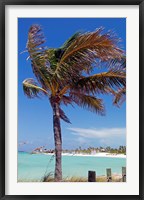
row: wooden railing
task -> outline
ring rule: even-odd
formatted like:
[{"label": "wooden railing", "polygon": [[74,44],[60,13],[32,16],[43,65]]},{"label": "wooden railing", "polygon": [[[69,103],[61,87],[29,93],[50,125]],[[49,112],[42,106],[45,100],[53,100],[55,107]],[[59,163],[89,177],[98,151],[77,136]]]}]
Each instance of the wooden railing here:
[{"label": "wooden railing", "polygon": [[[88,182],[97,182],[96,173],[95,171],[88,171]],[[112,182],[113,181],[112,178],[112,172],[111,168],[107,168],[106,171],[106,178],[107,176],[106,181],[108,182]],[[122,171],[121,182],[126,182],[126,167],[122,167]]]}]

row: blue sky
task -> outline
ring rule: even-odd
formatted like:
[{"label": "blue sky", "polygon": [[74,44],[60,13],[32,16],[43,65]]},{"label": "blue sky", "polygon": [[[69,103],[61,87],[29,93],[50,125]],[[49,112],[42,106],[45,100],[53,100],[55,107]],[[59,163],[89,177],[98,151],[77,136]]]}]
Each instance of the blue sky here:
[{"label": "blue sky", "polygon": [[[60,46],[73,34],[78,31],[93,31],[97,28],[104,27],[106,32],[107,31],[111,30],[121,39],[120,46],[123,50],[126,50],[126,22],[125,18],[19,18],[18,21],[18,136],[19,150],[30,151],[36,147],[40,146],[44,146],[47,148],[54,148],[52,110],[48,100],[45,96],[40,99],[29,99],[23,94],[22,83],[25,78],[35,78],[32,72],[30,60],[27,61],[28,53],[19,54],[25,50],[26,46],[28,30],[32,24],[38,24],[42,27],[46,40],[45,46],[52,48],[55,48]],[[63,107],[72,124],[68,124],[62,121],[61,122],[63,146],[64,149],[71,149],[79,147],[86,148],[90,146],[97,147],[101,146],[105,147],[106,146],[116,147],[126,144],[126,102],[119,108],[112,105],[112,96],[101,96],[104,100],[106,111],[106,116],[100,116],[89,111],[82,109],[75,105],[73,109],[73,106]],[[23,144],[24,141],[27,144]]]}]

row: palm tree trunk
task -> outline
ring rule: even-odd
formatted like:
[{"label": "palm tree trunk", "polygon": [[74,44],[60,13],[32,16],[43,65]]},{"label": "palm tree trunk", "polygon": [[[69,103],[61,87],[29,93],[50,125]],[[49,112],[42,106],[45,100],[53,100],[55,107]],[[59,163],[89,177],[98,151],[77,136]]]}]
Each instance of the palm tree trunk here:
[{"label": "palm tree trunk", "polygon": [[53,106],[53,125],[54,133],[55,149],[55,175],[54,177],[56,182],[58,182],[62,181],[62,165],[61,160],[62,146],[61,131],[60,120],[59,105],[58,103],[54,103]]}]

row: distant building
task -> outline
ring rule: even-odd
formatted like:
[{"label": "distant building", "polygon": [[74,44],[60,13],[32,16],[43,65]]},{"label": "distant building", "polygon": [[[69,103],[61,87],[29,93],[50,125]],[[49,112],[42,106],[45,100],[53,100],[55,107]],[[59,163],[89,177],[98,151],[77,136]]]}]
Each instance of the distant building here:
[{"label": "distant building", "polygon": [[43,145],[42,147],[38,147],[33,150],[34,153],[42,153],[43,151]]},{"label": "distant building", "polygon": [[100,148],[101,152],[105,152],[106,151],[103,147],[101,150]]}]

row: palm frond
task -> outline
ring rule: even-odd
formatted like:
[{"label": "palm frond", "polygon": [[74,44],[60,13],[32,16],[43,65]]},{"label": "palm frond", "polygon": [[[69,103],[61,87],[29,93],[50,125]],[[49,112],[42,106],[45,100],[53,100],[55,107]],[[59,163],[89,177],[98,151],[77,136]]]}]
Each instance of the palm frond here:
[{"label": "palm frond", "polygon": [[37,84],[34,80],[29,78],[29,79],[24,80],[23,83],[23,90],[26,96],[30,98],[39,97],[40,93],[41,94],[47,95],[48,94],[47,91],[37,85]]},{"label": "palm frond", "polygon": [[64,53],[74,40],[79,36],[79,32],[76,33],[69,38],[60,48],[54,49],[53,48],[54,52],[54,59],[58,62],[59,62]]},{"label": "palm frond", "polygon": [[79,35],[80,37],[80,32],[77,32],[73,34],[61,47],[61,50],[62,48],[65,52],[70,45],[71,45],[74,40],[78,38]]},{"label": "palm frond", "polygon": [[42,86],[45,90],[51,90],[50,84],[51,80],[52,79],[50,79],[53,73],[53,71],[51,67],[51,64],[48,58],[49,58],[46,49],[45,51],[45,47],[41,46],[45,41],[44,36],[42,32],[41,27],[38,25],[32,25],[29,30],[28,35],[27,48],[30,55],[31,63],[33,72],[35,75],[38,81]]},{"label": "palm frond", "polygon": [[102,61],[108,61],[114,59],[121,59],[123,54],[123,51],[117,46],[118,40],[117,38],[112,36],[110,33],[102,34],[102,28],[100,28],[93,32],[83,33],[85,34],[79,34],[79,36],[75,38],[66,50],[62,56],[55,73],[60,75],[61,77],[62,75],[62,71],[66,72],[65,73],[65,75],[67,71],[71,71],[71,76],[73,71],[74,75],[78,76],[79,72],[88,69],[86,70],[91,69],[91,65],[95,63],[97,59],[97,58]]},{"label": "palm frond", "polygon": [[126,75],[125,70],[122,70],[112,69],[107,72],[100,73],[92,75],[93,76],[85,77],[81,78],[74,86],[74,89],[79,90],[85,93],[94,93],[92,94],[99,93],[109,93],[109,90],[108,92],[107,87],[115,89],[117,89],[121,88],[121,87],[126,85]]},{"label": "palm frond", "polygon": [[120,60],[116,58],[115,59],[111,59],[107,64],[106,67],[110,69],[115,69],[126,70],[126,58],[127,57],[123,56],[122,57]]},{"label": "palm frond", "polygon": [[126,97],[126,87],[124,87],[119,90],[118,91],[115,95],[115,97],[113,103],[115,105],[120,105],[125,101]]},{"label": "palm frond", "polygon": [[73,100],[72,99],[70,96],[63,95],[61,99],[61,102],[65,104],[64,105],[68,106],[66,105],[70,104],[72,105]]},{"label": "palm frond", "polygon": [[102,99],[99,99],[93,96],[87,95],[77,92],[74,92],[74,91],[70,93],[70,95],[73,101],[79,106],[83,108],[85,108],[93,112],[96,112],[97,114],[104,115],[105,113],[105,111]]},{"label": "palm frond", "polygon": [[[27,46],[28,51],[34,51],[36,48],[37,47],[39,46],[45,42],[44,36],[42,32],[41,31],[41,27],[39,25],[35,24],[36,25],[32,25],[29,30],[28,35],[28,39],[27,44],[26,48]],[[41,52],[42,48],[43,47],[38,47],[40,48],[37,48],[37,53],[38,51],[39,49]]]},{"label": "palm frond", "polygon": [[71,123],[69,119],[65,114],[63,110],[60,108],[59,107],[60,117],[63,121],[64,121],[68,123]]},{"label": "palm frond", "polygon": [[58,59],[57,54],[56,56],[56,51],[57,53],[58,49],[50,48],[46,50],[45,53],[46,56],[49,61],[50,64],[51,74],[54,73],[55,70],[57,65]]},{"label": "palm frond", "polygon": [[[87,52],[88,53],[88,57],[90,57],[89,60],[92,56],[92,62],[93,60],[93,55],[94,57],[95,58],[99,58],[105,61],[116,58],[122,59],[121,58],[123,51],[117,47],[117,42],[118,44],[119,39],[114,36],[113,35],[113,34],[109,32],[105,34],[102,33],[103,29],[104,28],[100,28],[95,31],[82,34],[78,37],[76,39],[70,46],[65,53],[62,58],[61,62],[62,62],[68,58],[70,55],[70,57],[74,55],[75,55],[75,53],[81,52],[81,56],[87,56]],[[87,51],[85,53],[85,50],[89,50]]]},{"label": "palm frond", "polygon": [[51,85],[51,78],[50,80],[51,74],[51,70],[43,65],[42,65],[36,61],[32,61],[34,60],[30,61],[32,62],[31,66],[32,65],[33,74],[34,72],[35,76],[40,84],[43,85],[41,86],[47,90],[51,90],[50,83]]}]

